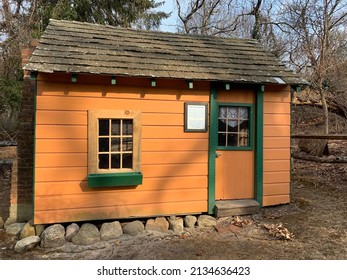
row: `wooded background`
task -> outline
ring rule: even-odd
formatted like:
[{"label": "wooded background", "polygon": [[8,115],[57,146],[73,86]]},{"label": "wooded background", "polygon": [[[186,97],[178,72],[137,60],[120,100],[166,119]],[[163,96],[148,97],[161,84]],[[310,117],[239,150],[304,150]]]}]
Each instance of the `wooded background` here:
[{"label": "wooded background", "polygon": [[[300,73],[311,85],[303,88],[300,95],[295,94],[291,103],[295,106],[314,107],[317,112],[317,118],[322,120],[322,129],[316,133],[344,132],[345,125],[340,130],[331,128],[331,121],[338,119],[343,122],[347,123],[347,0],[185,0],[175,0],[176,10],[178,19],[176,32],[190,34],[245,38],[252,38],[259,41],[268,50],[295,72]],[[18,114],[21,102],[23,77],[20,52],[21,46],[29,44],[31,38],[40,38],[50,18],[82,21],[86,22],[141,29],[158,30],[163,19],[167,18],[171,11],[161,11],[164,2],[151,0],[43,0],[1,0],[0,5],[0,140],[15,140],[18,129]],[[294,111],[296,121],[300,120],[300,109]]]}]

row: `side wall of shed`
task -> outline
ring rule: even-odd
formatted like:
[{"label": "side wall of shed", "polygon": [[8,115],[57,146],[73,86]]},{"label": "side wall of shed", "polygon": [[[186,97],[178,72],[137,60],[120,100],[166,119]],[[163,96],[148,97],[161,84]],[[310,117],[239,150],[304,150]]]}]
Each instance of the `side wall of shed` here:
[{"label": "side wall of shed", "polygon": [[264,162],[263,171],[264,169],[263,184],[263,206],[267,206],[279,204],[290,203],[290,86],[265,86],[264,103],[264,155],[263,153]]},{"label": "side wall of shed", "polygon": [[[157,88],[151,87],[148,79],[117,78],[117,85],[111,86],[110,77],[77,76],[77,83],[71,83],[70,76],[49,74],[45,75],[39,74],[37,82],[37,90],[36,137],[34,219],[34,223],[49,223],[86,220],[124,218],[145,216],[179,214],[199,212],[207,212],[208,162],[208,133],[184,133],[184,102],[189,101],[209,102],[209,83],[194,84],[194,90],[189,90],[185,82],[157,80]],[[142,112],[142,162],[143,184],[136,187],[121,187],[97,189],[88,188],[86,180],[88,164],[87,147],[87,112],[91,110],[134,110]]]}]

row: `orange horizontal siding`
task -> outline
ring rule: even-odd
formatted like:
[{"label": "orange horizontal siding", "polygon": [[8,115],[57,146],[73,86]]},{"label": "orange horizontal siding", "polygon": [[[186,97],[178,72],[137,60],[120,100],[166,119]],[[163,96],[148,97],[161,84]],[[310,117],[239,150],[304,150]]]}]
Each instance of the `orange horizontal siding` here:
[{"label": "orange horizontal siding", "polygon": [[157,165],[151,164],[153,165],[143,165],[142,168],[143,176],[146,178],[151,178],[179,176],[192,176],[207,175],[208,173],[207,168],[208,170],[208,168],[207,164],[175,164]]},{"label": "orange horizontal siding", "polygon": [[87,167],[69,167],[63,166],[65,167],[45,168],[36,168],[35,178],[36,182],[52,182],[73,181],[83,181],[87,179],[88,172]]},{"label": "orange horizontal siding", "polygon": [[218,94],[218,102],[222,102],[243,103],[255,103],[255,91],[252,89],[233,89],[230,91],[219,91]]},{"label": "orange horizontal siding", "polygon": [[288,183],[275,183],[273,184],[264,184],[263,194],[266,196],[277,195],[286,195],[290,193],[290,184]]},{"label": "orange horizontal siding", "polygon": [[271,102],[278,103],[290,103],[291,101],[291,99],[289,91],[285,91],[273,92],[265,91],[264,98],[264,102],[271,103]]},{"label": "orange horizontal siding", "polygon": [[289,171],[290,169],[290,161],[286,159],[284,160],[265,160],[264,163],[264,167],[263,165],[264,172],[279,171]]},{"label": "orange horizontal siding", "polygon": [[264,160],[290,160],[290,149],[288,148],[284,148],[280,149],[268,149],[264,150],[264,156],[263,154]]},{"label": "orange horizontal siding", "polygon": [[290,198],[289,194],[285,195],[281,195],[265,196],[263,198],[263,206],[269,206],[282,204],[286,204],[290,202]]},{"label": "orange horizontal siding", "polygon": [[199,213],[207,211],[207,201],[203,200],[204,201],[196,201],[180,202],[147,204],[123,206],[114,206],[94,208],[72,209],[65,209],[46,211],[35,211],[34,216],[34,224],[40,224],[78,221],[89,220],[112,219],[117,219],[133,217],[163,216],[168,215],[166,216],[185,213]]},{"label": "orange horizontal siding", "polygon": [[290,181],[290,172],[288,171],[280,171],[278,172],[272,171],[270,172],[264,172],[263,181],[264,184],[271,183],[289,183]]},{"label": "orange horizontal siding", "polygon": [[82,191],[83,193],[90,192],[102,192],[106,195],[107,193],[118,192],[129,192],[129,190],[138,191],[156,191],[171,190],[192,189],[196,189],[196,191],[207,190],[207,175],[202,176],[188,176],[180,177],[176,176],[172,177],[152,178],[143,178],[143,184],[138,186],[132,187],[122,187],[108,188],[89,188],[86,181],[73,181],[51,182],[37,182],[35,186],[35,194],[42,196],[80,194]]},{"label": "orange horizontal siding", "polygon": [[289,103],[271,102],[264,102],[264,112],[268,114],[290,114],[290,105]]},{"label": "orange horizontal siding", "polygon": [[268,136],[279,137],[290,137],[290,126],[283,126],[275,125],[277,126],[264,125],[264,137],[270,137]]},{"label": "orange horizontal siding", "polygon": [[208,151],[208,139],[144,139],[142,142],[142,150],[143,152],[162,151],[184,151],[188,153],[188,152],[193,151]]},{"label": "orange horizontal siding", "polygon": [[87,153],[87,139],[37,139],[36,142],[36,153]]},{"label": "orange horizontal siding", "polygon": [[39,125],[82,125],[86,126],[87,124],[87,111],[44,111],[40,110],[42,111],[37,111],[36,116],[36,124]]},{"label": "orange horizontal siding", "polygon": [[271,137],[266,136],[268,137],[264,137],[263,146],[264,144],[264,149],[285,148],[290,149],[290,137]]},{"label": "orange horizontal siding", "polygon": [[117,207],[123,207],[129,205],[135,205],[161,203],[170,203],[182,201],[182,196],[186,198],[185,201],[198,201],[207,200],[207,190],[197,192],[195,189],[182,189],[180,190],[144,191],[115,192],[111,192],[106,195],[101,192],[85,193],[65,195],[63,200],[60,195],[56,196],[45,196],[41,197],[37,195],[35,199],[35,207],[36,211],[43,211],[61,209],[74,209],[78,204],[80,208],[94,208],[112,206]]},{"label": "orange horizontal siding", "polygon": [[81,126],[75,125],[71,126],[61,125],[37,125],[36,128],[36,138],[41,139],[50,139],[48,138],[57,139],[86,139],[87,137],[87,126]]},{"label": "orange horizontal siding", "polygon": [[183,152],[173,152],[169,151],[171,152],[142,152],[142,163],[143,165],[155,163],[158,164],[186,164],[187,162],[192,163],[207,163],[208,161],[208,156],[207,152],[203,151],[190,151],[189,153]]},{"label": "orange horizontal siding", "polygon": [[265,114],[264,117],[264,125],[279,125],[286,126],[284,125],[290,126],[291,118],[289,114]]},{"label": "orange horizontal siding", "polygon": [[184,128],[183,126],[179,127],[171,126],[173,127],[163,126],[147,126],[143,125],[142,130],[142,139],[186,139],[190,138],[195,139],[208,139],[208,133],[188,133],[184,132]]},{"label": "orange horizontal siding", "polygon": [[87,167],[88,161],[87,157],[87,153],[52,153],[46,154],[38,153],[37,152],[35,161],[35,165],[37,168],[44,167]]},{"label": "orange horizontal siding", "polygon": [[183,123],[184,125],[184,115],[182,114],[152,113],[146,113],[148,114],[143,114],[142,119],[142,123],[147,125],[156,126],[182,126]]},{"label": "orange horizontal siding", "polygon": [[[162,177],[185,176],[192,176],[207,175],[207,164],[177,164],[155,165],[142,165],[142,171],[144,178]],[[35,177],[37,182],[50,182],[73,181],[82,181],[87,179],[88,172],[86,167],[57,167],[55,168],[36,168],[36,175]]]}]

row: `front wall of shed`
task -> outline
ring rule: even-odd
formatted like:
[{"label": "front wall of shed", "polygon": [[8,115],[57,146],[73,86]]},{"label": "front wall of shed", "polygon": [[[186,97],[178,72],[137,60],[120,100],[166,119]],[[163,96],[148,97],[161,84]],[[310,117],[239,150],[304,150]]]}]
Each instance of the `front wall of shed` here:
[{"label": "front wall of shed", "polygon": [[263,186],[263,206],[267,206],[279,204],[290,203],[290,86],[265,86],[264,103],[264,139],[263,143],[264,147]]},{"label": "front wall of shed", "polygon": [[[209,83],[202,83],[198,89],[188,90],[185,82],[157,81],[157,88],[151,88],[149,79],[117,79],[117,86],[111,86],[107,78],[79,77],[77,83],[70,83],[70,76],[58,75],[45,75],[39,74],[37,84],[36,141],[34,219],[35,223],[48,223],[85,220],[124,218],[146,216],[190,213],[207,211],[208,165],[208,133],[184,133],[184,101],[209,101]],[[92,109],[123,110],[137,110],[142,112],[142,162],[143,184],[136,187],[93,189],[88,188],[86,180],[87,176],[87,112]]]}]

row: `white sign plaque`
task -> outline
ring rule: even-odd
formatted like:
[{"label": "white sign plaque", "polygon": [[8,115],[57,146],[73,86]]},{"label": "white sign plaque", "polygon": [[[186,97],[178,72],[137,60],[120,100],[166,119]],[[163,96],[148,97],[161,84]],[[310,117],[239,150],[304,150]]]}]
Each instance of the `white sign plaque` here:
[{"label": "white sign plaque", "polygon": [[186,103],[185,106],[185,131],[188,132],[206,132],[207,130],[207,104],[191,103]]}]

